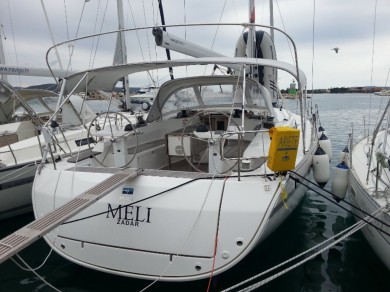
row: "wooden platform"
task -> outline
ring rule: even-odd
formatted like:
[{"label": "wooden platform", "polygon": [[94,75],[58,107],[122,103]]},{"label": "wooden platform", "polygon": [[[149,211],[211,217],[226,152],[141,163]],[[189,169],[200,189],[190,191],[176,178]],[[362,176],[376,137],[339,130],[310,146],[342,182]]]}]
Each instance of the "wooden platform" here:
[{"label": "wooden platform", "polygon": [[130,180],[138,175],[140,171],[136,169],[127,169],[117,173],[73,199],[64,205],[47,214],[43,217],[34,221],[18,230],[0,241],[0,264],[43,236],[47,233],[95,202],[103,197],[126,181]]}]

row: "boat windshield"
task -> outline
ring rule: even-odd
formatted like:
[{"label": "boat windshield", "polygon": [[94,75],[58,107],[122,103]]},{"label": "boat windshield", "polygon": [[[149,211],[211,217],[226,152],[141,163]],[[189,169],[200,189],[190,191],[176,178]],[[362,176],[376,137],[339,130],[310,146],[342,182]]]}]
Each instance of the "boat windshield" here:
[{"label": "boat windshield", "polygon": [[[237,85],[225,84],[223,85],[217,84],[215,85],[198,85],[179,89],[171,93],[167,99],[161,110],[162,116],[185,109],[222,108],[239,106],[241,107],[243,99],[243,94],[242,85]],[[255,84],[250,84],[246,87],[245,96],[245,105],[252,107],[266,108],[266,103],[264,97],[263,98],[259,87]]]}]

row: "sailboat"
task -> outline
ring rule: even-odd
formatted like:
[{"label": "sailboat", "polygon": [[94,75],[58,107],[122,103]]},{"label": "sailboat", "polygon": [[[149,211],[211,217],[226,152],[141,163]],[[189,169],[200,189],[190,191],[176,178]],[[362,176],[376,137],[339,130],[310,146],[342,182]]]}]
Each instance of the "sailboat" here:
[{"label": "sailboat", "polygon": [[[55,107],[54,102],[58,100],[58,93],[46,90],[25,89],[17,90],[4,80],[0,80],[0,97],[2,98],[0,119],[7,123],[0,125],[0,220],[27,213],[32,211],[31,192],[32,184],[37,167],[42,158],[42,144],[44,139],[40,129],[44,124],[44,119],[49,117],[54,113]],[[86,131],[81,125],[81,121],[91,120],[96,115],[87,105],[83,105],[82,99],[77,96],[73,96],[70,103],[64,106],[64,110],[57,121],[61,121],[61,126],[57,123],[52,123],[50,130],[55,138],[55,142],[52,159],[57,159],[61,156],[70,155],[74,152],[88,148],[85,141]],[[36,110],[29,105],[34,105]],[[64,136],[68,136],[65,142]]]},{"label": "sailboat", "polygon": [[390,99],[372,135],[364,138],[357,142],[355,145],[351,145],[350,157],[347,157],[346,162],[350,169],[349,179],[350,185],[351,197],[357,209],[358,214],[360,218],[365,217],[370,213],[369,221],[372,223],[363,228],[362,232],[372,248],[388,269],[390,269],[390,209],[389,204],[390,194],[389,190],[390,184],[390,175],[389,160],[390,146],[388,141],[389,135],[389,113]]},{"label": "sailboat", "polygon": [[[31,188],[36,168],[42,157],[41,148],[41,142],[43,138],[39,136],[40,126],[43,126],[45,117],[49,118],[54,112],[55,108],[50,105],[58,98],[58,94],[52,91],[36,89],[20,89],[16,90],[7,80],[8,75],[17,75],[46,76],[49,74],[47,69],[19,67],[6,64],[3,43],[3,38],[0,34],[0,139],[0,220],[9,218],[32,211],[31,194]],[[57,76],[63,76],[64,72],[58,70],[54,70]],[[56,149],[63,154],[66,153],[59,144]],[[70,121],[64,118],[65,124]],[[69,111],[69,106],[67,106],[65,111]],[[35,105],[34,109],[31,105]],[[67,127],[71,125],[63,125]]]},{"label": "sailboat", "polygon": [[[133,123],[121,113],[102,113],[89,123],[88,136],[94,144],[86,155],[80,154],[79,159],[65,159],[47,162],[46,158],[51,156],[52,137],[46,135],[44,155],[35,177],[32,191],[34,212],[37,220],[60,207],[73,209],[84,200],[80,196],[105,196],[43,237],[49,246],[63,257],[85,267],[122,276],[169,281],[185,281],[201,279],[226,271],[240,261],[282,224],[304,197],[304,187],[295,183],[289,176],[290,170],[304,177],[309,174],[318,142],[315,120],[316,115],[309,115],[305,106],[306,77],[296,64],[277,61],[271,36],[254,22],[254,3],[250,0],[251,23],[243,25],[249,29],[238,37],[235,57],[226,57],[209,50],[202,50],[199,45],[184,41],[176,42],[186,51],[201,52],[198,56],[172,60],[137,62],[92,69],[63,78],[60,98],[65,101],[74,93],[108,89],[124,78],[145,71],[186,68],[184,77],[171,80],[161,85],[146,119]],[[278,103],[277,70],[288,72],[297,82],[301,106],[300,114],[293,113]],[[189,76],[190,68],[215,65],[231,69],[228,74],[204,74],[206,69]],[[129,31],[141,30],[156,34],[162,27],[129,29]]]},{"label": "sailboat", "polygon": [[[6,219],[32,211],[31,190],[32,184],[37,167],[42,158],[42,145],[45,133],[53,139],[51,155],[48,160],[57,160],[64,157],[76,159],[81,151],[88,150],[84,155],[93,147],[87,137],[87,128],[89,124],[96,116],[94,110],[88,105],[84,94],[73,95],[56,111],[55,103],[61,104],[57,93],[48,90],[24,89],[17,90],[6,81],[8,75],[21,75],[60,78],[76,72],[60,69],[47,69],[6,65],[2,41],[0,37],[0,73],[2,78],[0,82],[0,220]],[[122,115],[134,123],[143,122],[150,105],[142,102],[133,105],[129,103]],[[124,40],[124,35],[119,31],[117,35],[117,43],[113,61],[115,65],[124,63],[126,59]],[[96,91],[91,95],[97,95],[102,98],[109,99],[109,106],[106,110],[118,111],[120,102],[111,95],[101,91]],[[122,3],[118,1],[119,30],[123,28],[123,14],[120,13]],[[128,99],[128,82],[125,77],[123,81],[124,97]],[[104,126],[106,119],[101,120],[95,120],[95,127],[99,123]],[[47,120],[54,113],[55,116],[48,125]],[[20,106],[22,114],[18,115],[15,111]],[[58,63],[62,63],[58,55]],[[41,108],[41,112],[37,112],[37,108]],[[46,124],[43,132],[40,130]],[[29,106],[35,104],[35,108]],[[43,5],[45,16],[46,11]],[[50,24],[48,24],[51,33]]]}]

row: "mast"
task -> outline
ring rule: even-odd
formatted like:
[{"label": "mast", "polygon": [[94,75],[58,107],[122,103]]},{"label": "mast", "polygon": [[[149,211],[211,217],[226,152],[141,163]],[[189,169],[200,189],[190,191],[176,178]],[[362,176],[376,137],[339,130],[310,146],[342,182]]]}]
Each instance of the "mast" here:
[{"label": "mast", "polygon": [[[1,33],[3,30],[3,25],[1,25],[0,36],[0,64],[6,64],[5,59],[5,55],[3,45],[3,41],[2,39],[3,37]],[[0,74],[1,79],[5,80],[6,82],[7,80],[7,75]]]},{"label": "mast", "polygon": [[[117,0],[118,22],[118,30],[120,30],[118,33],[117,37],[116,48],[113,63],[113,65],[117,65],[126,64],[127,62],[127,53],[125,41],[125,34],[123,30],[124,28],[123,4],[122,0]],[[129,106],[127,103],[129,95],[129,81],[128,76],[125,76],[122,81],[122,84],[125,96],[124,97],[126,108],[127,109],[129,109],[130,104]]]}]

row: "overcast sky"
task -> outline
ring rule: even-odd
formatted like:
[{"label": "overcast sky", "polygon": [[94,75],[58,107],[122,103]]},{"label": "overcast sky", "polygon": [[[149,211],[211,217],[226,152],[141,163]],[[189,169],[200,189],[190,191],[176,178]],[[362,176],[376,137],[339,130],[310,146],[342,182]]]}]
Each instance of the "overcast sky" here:
[{"label": "overcast sky", "polygon": [[[296,42],[300,67],[306,74],[308,81],[308,88],[321,88],[363,86],[369,85],[384,86],[390,66],[390,0],[384,0],[307,0],[279,0],[274,2],[275,27],[284,28]],[[0,34],[2,38],[7,64],[36,67],[46,67],[45,53],[52,43],[40,0],[0,0]],[[101,32],[114,30],[118,27],[116,0],[91,0],[87,3],[81,0],[44,0],[55,41],[60,42],[76,37]],[[248,22],[248,0],[163,0],[166,24],[213,22]],[[107,36],[95,41],[66,47],[61,52],[63,67],[67,68],[69,51],[75,48],[71,66],[74,70],[87,68],[92,62],[94,66],[111,65],[115,40],[115,36]],[[242,28],[219,29],[217,35],[215,27],[209,27],[203,31],[190,29],[174,30],[178,35],[227,55],[233,55],[237,37],[241,32]],[[126,27],[152,26],[160,22],[156,0],[123,0],[125,23]],[[144,60],[154,60],[157,53],[150,33],[126,35],[129,61],[137,54],[143,53]],[[291,54],[285,38],[276,35],[277,59],[292,62]],[[268,0],[257,0],[256,5],[256,23],[269,24]],[[53,82],[50,78],[12,77],[8,79],[14,86]],[[281,74],[279,84],[281,88],[286,88],[291,81],[290,77]],[[167,79],[167,72],[161,72],[155,78],[160,84]],[[49,62],[58,69],[58,61],[52,54]],[[149,82],[136,80],[131,86],[142,86]],[[314,13],[314,57],[313,61],[313,17]],[[164,50],[157,48],[159,56],[163,56]],[[377,3],[376,23],[374,17],[375,13],[375,3]],[[341,50],[337,53],[333,50],[336,46]],[[214,46],[212,41],[216,34]],[[374,21],[376,25],[374,37]],[[204,41],[207,35],[209,40]],[[99,52],[95,54],[96,47]]]}]

